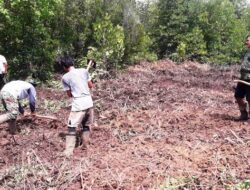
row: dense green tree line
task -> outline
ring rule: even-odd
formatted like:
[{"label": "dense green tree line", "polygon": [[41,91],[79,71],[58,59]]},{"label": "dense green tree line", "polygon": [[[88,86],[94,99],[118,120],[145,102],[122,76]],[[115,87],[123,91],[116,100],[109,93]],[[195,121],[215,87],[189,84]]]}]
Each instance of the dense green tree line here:
[{"label": "dense green tree line", "polygon": [[0,53],[6,56],[10,66],[10,77],[17,78],[32,73],[44,80],[48,79],[54,71],[57,57],[65,52],[71,54],[75,59],[78,66],[85,66],[87,58],[93,58],[98,61],[100,68],[107,71],[118,69],[141,60],[154,60],[164,58],[170,58],[176,61],[193,60],[218,64],[229,64],[239,62],[240,56],[244,51],[243,41],[246,35],[250,33],[250,8],[245,0],[149,0],[142,1],[129,0],[0,0]]},{"label": "dense green tree line", "polygon": [[216,63],[235,63],[239,61],[240,55],[244,49],[243,43],[246,36],[249,32],[249,8],[244,0],[231,1],[227,0],[187,0],[189,1],[179,0],[173,1],[159,0],[158,6],[159,14],[156,24],[159,26],[158,30],[154,33],[155,43],[159,57],[170,57],[177,60],[190,59],[196,59],[200,61]]}]

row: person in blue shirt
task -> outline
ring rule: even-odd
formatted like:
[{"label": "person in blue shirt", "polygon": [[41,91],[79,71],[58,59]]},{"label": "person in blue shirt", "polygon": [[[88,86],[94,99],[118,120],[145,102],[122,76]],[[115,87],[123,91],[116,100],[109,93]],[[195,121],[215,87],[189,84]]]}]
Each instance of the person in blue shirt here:
[{"label": "person in blue shirt", "polygon": [[[34,86],[30,83],[25,81],[19,80],[15,81],[12,81],[4,85],[0,92],[0,97],[3,105],[7,113],[0,115],[0,124],[4,122],[8,122],[9,126],[9,130],[11,134],[15,134],[16,130],[16,120],[19,113],[20,113],[24,116],[28,115],[32,114],[31,115],[35,116],[36,98],[36,91]],[[25,112],[25,111],[21,105],[20,100],[25,99],[27,98],[29,100],[29,104],[31,113]]]}]

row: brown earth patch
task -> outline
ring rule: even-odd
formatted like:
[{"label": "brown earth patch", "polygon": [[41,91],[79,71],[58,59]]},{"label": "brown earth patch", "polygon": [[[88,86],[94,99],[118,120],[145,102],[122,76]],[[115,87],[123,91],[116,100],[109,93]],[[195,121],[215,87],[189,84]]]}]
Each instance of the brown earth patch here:
[{"label": "brown earth patch", "polygon": [[237,66],[225,67],[218,67],[189,62],[178,65],[170,61],[165,60],[154,63],[144,63],[128,68],[127,72],[118,75],[116,79],[98,82],[93,91],[93,97],[95,101],[96,126],[92,128],[91,142],[87,149],[77,147],[71,160],[64,158],[62,154],[64,148],[67,117],[69,113],[68,105],[69,101],[61,90],[38,88],[38,114],[54,114],[59,121],[53,121],[41,119],[19,119],[17,123],[19,130],[16,136],[9,135],[6,123],[0,125],[0,186],[4,189],[93,189],[101,190],[112,189],[126,190],[131,189],[151,189],[158,187],[169,179],[179,180],[182,184],[178,189],[224,189],[229,186],[250,178],[250,132],[248,123],[234,121],[238,114],[237,106],[234,102],[232,76],[237,72]]}]

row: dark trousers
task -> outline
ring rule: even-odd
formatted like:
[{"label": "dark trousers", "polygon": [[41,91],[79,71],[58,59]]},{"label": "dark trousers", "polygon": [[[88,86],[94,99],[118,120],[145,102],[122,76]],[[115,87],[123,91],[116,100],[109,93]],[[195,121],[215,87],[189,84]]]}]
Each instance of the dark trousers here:
[{"label": "dark trousers", "polygon": [[[250,101],[250,86],[240,83],[238,83],[236,89],[235,88],[235,93],[234,95],[236,99],[238,98],[242,98],[242,99],[246,97],[246,99],[249,103]],[[247,82],[249,82],[248,80]]]},{"label": "dark trousers", "polygon": [[5,74],[0,74],[0,89],[2,89],[2,88],[6,83],[6,81]]}]

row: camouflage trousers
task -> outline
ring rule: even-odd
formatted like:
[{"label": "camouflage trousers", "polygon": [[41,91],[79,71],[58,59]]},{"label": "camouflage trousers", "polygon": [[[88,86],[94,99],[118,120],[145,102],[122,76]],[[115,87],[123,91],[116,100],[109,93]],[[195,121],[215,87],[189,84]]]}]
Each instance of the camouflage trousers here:
[{"label": "camouflage trousers", "polygon": [[2,101],[2,103],[5,109],[8,113],[8,116],[9,120],[15,120],[17,117],[19,113],[19,103],[17,99],[8,92],[6,92],[2,91],[1,93],[0,91],[0,97]]}]

